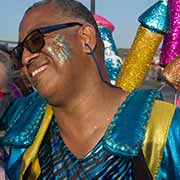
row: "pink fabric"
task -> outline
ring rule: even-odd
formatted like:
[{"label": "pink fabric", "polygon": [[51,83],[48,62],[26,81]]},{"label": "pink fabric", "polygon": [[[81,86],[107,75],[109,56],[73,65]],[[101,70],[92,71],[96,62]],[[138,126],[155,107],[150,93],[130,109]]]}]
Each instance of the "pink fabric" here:
[{"label": "pink fabric", "polygon": [[177,106],[180,106],[180,96],[179,96],[176,103]]},{"label": "pink fabric", "polygon": [[109,28],[112,33],[115,28],[113,24],[109,21],[103,17],[98,15],[94,15],[94,17],[99,27],[100,26],[104,26]]}]

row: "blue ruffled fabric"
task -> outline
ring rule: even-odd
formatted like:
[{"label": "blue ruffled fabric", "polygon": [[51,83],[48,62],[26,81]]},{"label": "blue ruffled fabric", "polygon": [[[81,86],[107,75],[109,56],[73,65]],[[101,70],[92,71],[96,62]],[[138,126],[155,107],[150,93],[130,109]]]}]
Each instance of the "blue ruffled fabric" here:
[{"label": "blue ruffled fabric", "polygon": [[37,132],[40,126],[44,112],[45,112],[46,101],[36,93],[33,93],[27,97],[19,98],[14,102],[9,110],[6,115],[4,121],[6,121],[8,125],[7,126],[6,134],[5,136],[0,138],[0,146],[9,146],[19,148],[26,148],[32,143]]},{"label": "blue ruffled fabric", "polygon": [[5,136],[0,138],[0,146],[6,146],[10,147],[10,155],[7,157],[6,162],[6,174],[7,172],[9,178],[14,180],[18,180],[19,178],[20,169],[23,155],[28,146],[31,145],[36,135],[41,124],[42,118],[45,111],[45,107],[47,103],[45,100],[36,93],[33,93],[27,97],[17,98],[9,109],[4,119],[3,118],[3,122],[6,122],[6,132]]},{"label": "blue ruffled fabric", "polygon": [[160,167],[158,171],[157,180],[163,180],[161,179],[168,180],[180,180],[180,107],[177,107],[173,118],[172,121],[171,125],[169,129],[167,141],[164,149],[163,158],[161,162]]},{"label": "blue ruffled fabric", "polygon": [[40,165],[43,169],[39,179],[44,180],[52,180],[50,179],[57,180],[62,179],[67,180],[71,180],[75,179],[80,180],[112,180],[117,179],[128,180],[132,180],[132,164],[133,164],[132,160],[114,155],[108,151],[103,147],[102,140],[99,141],[97,145],[82,158],[76,158],[69,149],[64,142],[60,134],[60,130],[57,123],[55,119],[53,119],[47,133],[41,146],[38,154],[38,158],[40,163]]},{"label": "blue ruffled fabric", "polygon": [[134,157],[138,155],[142,146],[146,130],[147,120],[148,122],[154,102],[155,99],[162,99],[162,97],[159,91],[153,90],[146,90],[140,89],[142,90],[136,90],[130,94],[125,102],[121,105],[116,114],[112,122],[108,128],[105,134],[103,141],[105,148],[112,152],[114,154],[120,155],[128,157]]},{"label": "blue ruffled fabric", "polygon": [[[141,148],[144,137],[147,122],[154,103],[154,99],[161,99],[161,96],[159,92],[154,90],[136,90],[130,94],[125,102],[121,105],[112,122],[106,132],[102,140],[103,142],[103,146],[110,152],[115,155],[120,155],[128,157],[132,157],[137,156]],[[22,157],[26,149],[33,141],[41,123],[42,119],[45,109],[46,101],[37,94],[33,92],[29,97],[17,99],[9,110],[6,116],[6,120],[9,121],[8,124],[7,133],[5,137],[0,139],[0,145],[2,146],[6,145],[11,147],[11,151],[10,156],[7,163],[6,171],[10,177],[15,180],[18,180],[19,173]]]}]

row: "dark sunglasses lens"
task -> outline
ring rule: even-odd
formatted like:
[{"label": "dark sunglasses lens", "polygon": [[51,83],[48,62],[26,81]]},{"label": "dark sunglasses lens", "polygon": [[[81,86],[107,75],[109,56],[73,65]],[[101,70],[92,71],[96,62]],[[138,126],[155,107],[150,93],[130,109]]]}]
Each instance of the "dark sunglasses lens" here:
[{"label": "dark sunglasses lens", "polygon": [[18,46],[14,48],[12,52],[13,56],[17,59],[21,61],[22,59],[23,47],[19,46]]},{"label": "dark sunglasses lens", "polygon": [[42,35],[39,31],[35,31],[31,33],[26,39],[24,43],[24,45],[31,53],[35,53],[40,51],[43,47],[44,46],[44,42],[43,33]]}]

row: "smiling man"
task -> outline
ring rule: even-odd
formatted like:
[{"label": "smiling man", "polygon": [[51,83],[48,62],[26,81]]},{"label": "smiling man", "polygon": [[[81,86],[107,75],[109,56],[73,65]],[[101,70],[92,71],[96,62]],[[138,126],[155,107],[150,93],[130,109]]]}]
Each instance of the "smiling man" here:
[{"label": "smiling man", "polygon": [[154,99],[160,98],[159,94],[155,91],[136,90],[129,95],[120,89],[113,86],[107,81],[107,75],[104,66],[104,49],[95,20],[89,10],[80,3],[73,0],[45,0],[35,4],[27,10],[21,22],[19,32],[19,45],[13,49],[12,55],[17,58],[20,66],[23,66],[23,70],[36,92],[32,93],[27,97],[17,99],[7,113],[5,119],[8,123],[7,133],[0,141],[1,145],[10,147],[10,153],[7,163],[7,171],[9,178],[14,180],[19,179],[99,179],[151,179],[151,176],[145,164],[141,150],[145,132],[145,127],[154,103]]}]

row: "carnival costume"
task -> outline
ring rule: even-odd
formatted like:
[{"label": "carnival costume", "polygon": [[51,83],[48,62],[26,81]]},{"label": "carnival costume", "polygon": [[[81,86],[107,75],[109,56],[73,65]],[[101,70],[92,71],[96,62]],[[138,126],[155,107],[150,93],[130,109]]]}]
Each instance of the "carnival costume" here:
[{"label": "carnival costume", "polygon": [[[74,177],[79,177],[87,179],[99,178],[100,179],[106,178],[119,177],[128,179],[132,179],[132,159],[136,157],[139,154],[142,147],[146,132],[146,127],[149,126],[149,122],[153,121],[154,117],[159,118],[156,111],[160,110],[157,106],[165,103],[157,99],[161,99],[161,98],[158,92],[153,90],[134,90],[128,97],[122,105],[118,109],[104,136],[94,148],[84,157],[80,159],[75,158],[71,152],[68,149],[59,136],[59,130],[51,108],[44,99],[35,93],[28,96],[17,99],[7,113],[3,121],[4,127],[7,131],[6,136],[0,139],[0,146],[10,146],[10,155],[6,165],[6,169],[9,176],[13,180],[26,178],[35,179],[39,176],[43,179],[52,178],[56,179],[66,177],[70,179]],[[174,107],[170,118],[169,119],[169,126],[171,127],[168,134],[167,143],[163,143],[165,147],[163,159],[156,177],[162,176],[167,177],[171,180],[171,176],[177,175],[171,171],[178,171],[178,169],[168,169],[172,172],[164,171],[166,166],[174,164],[175,166],[178,158],[178,153],[176,144],[172,144],[172,138],[178,138],[178,132],[171,132],[171,128],[179,128],[178,121],[179,110],[178,108],[174,114],[175,109]],[[166,152],[173,148],[171,156]],[[174,115],[173,121],[171,122],[173,115]]]},{"label": "carnival costume", "polygon": [[40,175],[41,179],[53,178],[55,179],[67,177],[70,179],[74,177],[80,177],[86,179],[90,179],[97,178],[101,179],[109,177],[109,179],[115,177],[119,177],[127,179],[132,179],[133,173],[132,169],[133,163],[133,159],[138,156],[142,147],[147,124],[156,99],[160,99],[160,95],[155,91],[136,90],[130,94],[126,100],[118,109],[105,134],[96,146],[84,157],[80,159],[75,158],[71,152],[68,149],[59,136],[59,130],[51,108],[44,99],[35,93],[28,96],[17,99],[7,113],[3,121],[6,126],[4,126],[7,132],[5,136],[0,139],[0,146],[10,146],[10,154],[6,166],[6,170],[9,176],[13,180],[26,178],[35,179]]},{"label": "carnival costume", "polygon": [[[180,109],[174,105],[166,102],[161,101],[161,97],[158,91],[150,90],[134,90],[127,98],[123,104],[119,107],[104,135],[98,143],[87,155],[78,160],[70,151],[64,143],[62,139],[59,135],[60,131],[57,124],[51,108],[44,99],[37,94],[33,93],[27,97],[22,98],[15,100],[12,106],[7,113],[3,120],[4,128],[7,132],[5,136],[0,139],[0,145],[10,147],[10,154],[7,160],[6,170],[10,178],[14,180],[20,179],[61,179],[65,178],[70,179],[119,179],[133,179],[133,164],[134,160],[140,153],[141,148],[143,149],[147,163],[149,167],[154,179],[180,179],[180,164],[179,166],[180,159],[178,151],[180,148],[179,143],[180,125],[178,121],[180,114]],[[161,1],[154,7],[164,7],[159,10],[163,10],[168,7]],[[146,31],[142,26],[140,30]],[[121,81],[120,86],[125,83]],[[123,87],[127,87],[133,88],[128,85]],[[158,38],[158,43],[161,41]],[[156,44],[155,49],[158,48]],[[149,34],[155,34],[151,32]],[[146,52],[149,52],[149,48]]]}]

